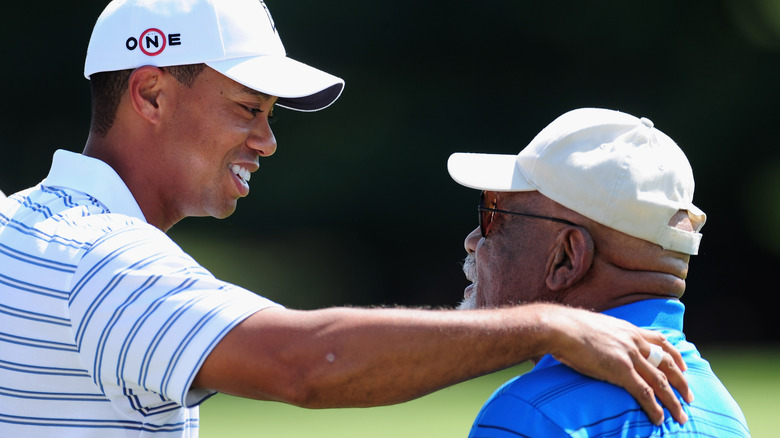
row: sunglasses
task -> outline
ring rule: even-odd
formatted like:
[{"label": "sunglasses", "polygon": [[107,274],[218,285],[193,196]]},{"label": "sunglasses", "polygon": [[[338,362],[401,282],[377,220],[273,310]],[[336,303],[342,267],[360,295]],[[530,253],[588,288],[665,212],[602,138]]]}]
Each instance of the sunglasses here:
[{"label": "sunglasses", "polygon": [[496,200],[495,197],[490,205],[486,205],[485,200],[485,193],[484,190],[481,194],[480,203],[478,207],[479,215],[479,223],[481,235],[485,239],[488,235],[496,213],[499,213],[532,218],[548,220],[572,226],[578,226],[578,225],[570,221],[564,219],[544,216],[526,213],[515,212],[497,209],[495,208],[496,204]]}]

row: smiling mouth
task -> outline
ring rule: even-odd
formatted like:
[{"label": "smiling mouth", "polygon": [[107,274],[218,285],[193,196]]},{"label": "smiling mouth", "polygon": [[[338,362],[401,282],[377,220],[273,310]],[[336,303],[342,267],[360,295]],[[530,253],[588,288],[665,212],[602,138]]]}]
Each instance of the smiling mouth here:
[{"label": "smiling mouth", "polygon": [[235,164],[231,166],[231,168],[232,172],[245,182],[249,182],[251,178],[251,173],[249,170],[242,166]]}]

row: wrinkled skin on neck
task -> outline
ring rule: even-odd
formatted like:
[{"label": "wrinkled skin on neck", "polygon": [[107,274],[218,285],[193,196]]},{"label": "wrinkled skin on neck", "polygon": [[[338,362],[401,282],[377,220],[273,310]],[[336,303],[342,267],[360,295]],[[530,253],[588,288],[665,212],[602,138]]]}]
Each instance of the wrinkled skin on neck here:
[{"label": "wrinkled skin on neck", "polygon": [[599,311],[645,299],[656,298],[679,298],[684,294],[690,255],[662,249],[659,245],[634,237],[604,226],[583,217],[581,222],[594,240],[594,254],[592,266],[582,282],[566,290],[562,303],[589,308]]}]

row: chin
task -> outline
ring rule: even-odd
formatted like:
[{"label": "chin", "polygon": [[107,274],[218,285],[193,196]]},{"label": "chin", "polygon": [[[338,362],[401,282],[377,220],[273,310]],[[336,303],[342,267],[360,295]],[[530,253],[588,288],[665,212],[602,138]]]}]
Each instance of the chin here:
[{"label": "chin", "polygon": [[235,209],[231,210],[231,211],[216,215],[213,215],[211,216],[217,219],[225,219],[231,216],[235,211]]},{"label": "chin", "polygon": [[467,298],[464,298],[456,308],[458,310],[474,310],[479,308],[476,302],[476,292],[470,294]]},{"label": "chin", "polygon": [[237,207],[237,200],[225,205],[220,208],[216,208],[211,211],[208,215],[214,218],[219,219],[224,219],[230,216],[236,211]]}]

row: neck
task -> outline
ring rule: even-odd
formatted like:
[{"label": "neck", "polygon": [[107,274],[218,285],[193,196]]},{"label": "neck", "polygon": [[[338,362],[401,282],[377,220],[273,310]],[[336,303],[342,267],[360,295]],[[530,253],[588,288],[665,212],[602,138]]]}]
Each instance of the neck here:
[{"label": "neck", "polygon": [[626,267],[601,257],[596,257],[590,271],[585,279],[564,293],[561,301],[565,304],[600,311],[642,300],[664,298],[671,298],[678,299],[683,295],[686,286],[685,279],[687,272],[687,263],[684,264],[686,269],[682,270],[683,264],[676,257],[664,263],[653,263],[651,268],[642,268],[638,266]]},{"label": "neck", "polygon": [[106,137],[91,132],[83,151],[83,155],[98,159],[106,163],[114,169],[129,189],[142,211],[148,223],[166,232],[182,218],[168,218],[164,205],[160,205],[160,197],[154,195],[150,182],[154,180],[154,175],[146,175],[142,173],[143,166],[133,168],[134,157],[127,155],[134,153],[138,155],[140,146],[151,144],[147,142],[134,142],[135,146],[126,146],[122,140],[122,135],[117,133],[117,129],[112,129]]},{"label": "neck", "polygon": [[640,272],[634,271],[625,281],[616,283],[618,293],[613,293],[596,308],[593,310],[600,311],[644,300],[664,298],[667,299],[678,299],[683,295],[685,288],[685,280],[679,278],[673,275],[656,272]]}]

